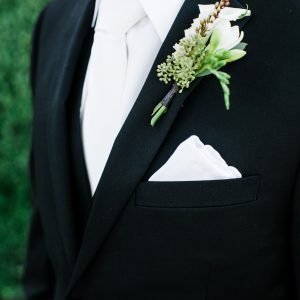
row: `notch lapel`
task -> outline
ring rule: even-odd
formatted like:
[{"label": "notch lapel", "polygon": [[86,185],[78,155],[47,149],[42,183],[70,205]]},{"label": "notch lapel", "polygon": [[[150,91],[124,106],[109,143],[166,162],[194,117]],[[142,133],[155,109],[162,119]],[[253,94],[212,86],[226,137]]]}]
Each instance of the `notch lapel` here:
[{"label": "notch lapel", "polygon": [[65,104],[69,94],[76,66],[82,46],[82,42],[91,26],[94,0],[83,0],[71,1],[67,0],[60,5],[67,20],[60,24],[58,29],[59,35],[55,37],[57,47],[53,50],[56,61],[55,65],[48,68],[53,68],[51,73],[55,80],[54,89],[48,92],[51,96],[48,113],[47,131],[49,136],[48,149],[48,153],[51,176],[54,193],[54,199],[64,253],[71,268],[74,266],[78,248],[76,244],[75,226],[75,221],[72,214],[73,210],[72,205],[72,190],[70,168],[70,159],[68,150],[67,113]]},{"label": "notch lapel", "polygon": [[[78,258],[70,283],[68,291],[69,292],[85,270],[95,254],[99,249],[128,202],[138,183],[142,180],[147,169],[160,148],[184,102],[198,84],[200,79],[195,80],[189,89],[185,89],[183,93],[177,95],[167,113],[157,124],[153,129],[150,125],[151,115],[153,108],[163,97],[170,90],[170,85],[167,86],[159,81],[156,74],[156,66],[160,63],[164,61],[167,55],[173,52],[173,46],[183,35],[185,29],[189,27],[193,19],[197,17],[199,13],[198,4],[212,4],[216,2],[212,0],[186,0],[183,5],[167,37],[160,50],[142,90],[135,104],[116,139],[100,181],[94,196],[94,201]],[[244,7],[237,0],[233,0],[231,6],[238,7]]]}]

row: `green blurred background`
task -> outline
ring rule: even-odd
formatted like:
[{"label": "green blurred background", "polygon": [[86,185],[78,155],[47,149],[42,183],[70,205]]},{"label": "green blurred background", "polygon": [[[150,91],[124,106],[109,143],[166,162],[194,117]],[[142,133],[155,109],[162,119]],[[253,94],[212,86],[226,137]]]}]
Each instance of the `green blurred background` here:
[{"label": "green blurred background", "polygon": [[21,278],[30,210],[30,203],[28,174],[27,170],[28,152],[30,141],[31,109],[31,103],[28,76],[30,46],[32,29],[38,14],[47,1],[45,0],[0,0],[0,300],[22,299]]}]

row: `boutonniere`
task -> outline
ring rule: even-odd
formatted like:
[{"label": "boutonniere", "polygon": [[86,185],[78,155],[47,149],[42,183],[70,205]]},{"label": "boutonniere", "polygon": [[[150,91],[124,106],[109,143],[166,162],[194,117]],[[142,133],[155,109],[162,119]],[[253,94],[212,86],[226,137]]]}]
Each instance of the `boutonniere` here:
[{"label": "boutonniere", "polygon": [[151,124],[153,127],[163,114],[167,112],[168,107],[176,94],[180,93],[192,83],[196,78],[210,75],[214,75],[219,81],[223,91],[226,109],[229,110],[230,106],[230,92],[229,87],[230,75],[219,70],[229,63],[240,59],[246,55],[245,48],[247,44],[242,42],[244,35],[240,30],[239,26],[232,26],[231,22],[251,15],[251,11],[248,9],[231,8],[229,0],[222,0],[212,5],[199,5],[200,13],[198,18],[194,19],[191,27],[185,30],[185,35],[174,47],[175,51],[170,55],[168,55],[166,61],[157,66],[157,74],[160,80],[166,84],[173,82],[172,88],[154,109],[152,115]]}]

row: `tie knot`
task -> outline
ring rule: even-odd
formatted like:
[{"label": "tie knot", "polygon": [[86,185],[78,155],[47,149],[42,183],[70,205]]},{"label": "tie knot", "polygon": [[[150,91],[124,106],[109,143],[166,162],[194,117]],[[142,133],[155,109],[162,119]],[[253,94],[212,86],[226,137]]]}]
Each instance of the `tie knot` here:
[{"label": "tie knot", "polygon": [[144,10],[139,0],[102,0],[99,6],[99,10],[95,30],[103,30],[111,33],[120,34],[124,34],[134,25],[139,21],[146,15]]}]

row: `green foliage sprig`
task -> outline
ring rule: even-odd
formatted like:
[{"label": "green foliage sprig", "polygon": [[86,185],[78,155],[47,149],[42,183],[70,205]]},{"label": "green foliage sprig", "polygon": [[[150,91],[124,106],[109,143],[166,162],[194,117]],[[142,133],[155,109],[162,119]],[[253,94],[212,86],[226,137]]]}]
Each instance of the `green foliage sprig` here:
[{"label": "green foliage sprig", "polygon": [[[247,9],[230,8],[230,0],[222,0],[211,7],[210,5],[202,5],[200,9],[204,9],[204,13],[200,12],[199,16],[193,23],[189,29],[185,30],[185,36],[174,46],[175,52],[167,56],[166,61],[157,66],[157,74],[160,80],[166,84],[173,82],[172,93],[168,93],[158,105],[154,109],[152,113],[151,125],[154,126],[163,114],[167,112],[167,108],[173,98],[177,92],[181,93],[185,88],[189,88],[190,84],[198,77],[203,77],[213,74],[219,81],[223,91],[226,109],[230,109],[230,92],[229,87],[230,79],[230,75],[219,70],[229,63],[239,59],[246,55],[245,49],[246,44],[242,42],[244,35],[237,26],[231,26],[230,22],[250,15],[252,13]],[[227,9],[226,14],[222,12]]]}]

